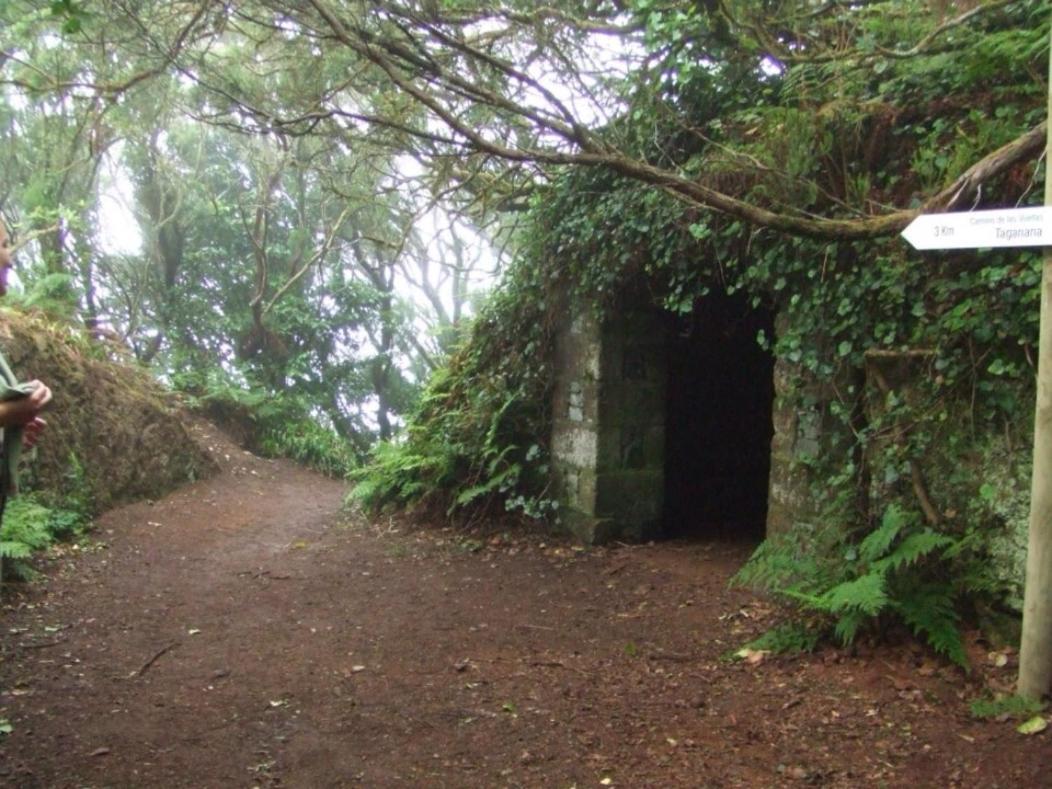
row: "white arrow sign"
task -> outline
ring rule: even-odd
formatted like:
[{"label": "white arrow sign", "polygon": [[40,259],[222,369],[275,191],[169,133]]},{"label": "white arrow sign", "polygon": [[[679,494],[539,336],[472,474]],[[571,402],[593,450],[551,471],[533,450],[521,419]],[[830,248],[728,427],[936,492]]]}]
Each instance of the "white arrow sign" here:
[{"label": "white arrow sign", "polygon": [[1038,207],[920,215],[900,233],[917,250],[960,249],[1037,246],[1052,245],[1052,207]]}]

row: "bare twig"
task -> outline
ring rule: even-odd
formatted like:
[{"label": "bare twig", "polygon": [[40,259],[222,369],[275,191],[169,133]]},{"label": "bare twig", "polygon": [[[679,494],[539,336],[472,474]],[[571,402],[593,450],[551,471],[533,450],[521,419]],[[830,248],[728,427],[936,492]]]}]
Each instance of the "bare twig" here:
[{"label": "bare twig", "polygon": [[567,665],[561,661],[551,660],[542,661],[541,659],[536,661],[532,661],[528,664],[532,667],[562,668],[579,673],[586,676],[589,676],[589,672],[572,666]]},{"label": "bare twig", "polygon": [[26,644],[18,644],[19,648],[28,650],[35,649],[47,648],[63,644],[66,640],[54,640],[56,641],[41,642]]},{"label": "bare twig", "polygon": [[157,660],[172,649],[180,645],[182,642],[176,641],[167,645],[159,650],[151,657],[136,671],[131,674],[129,678],[141,677],[148,671]]}]

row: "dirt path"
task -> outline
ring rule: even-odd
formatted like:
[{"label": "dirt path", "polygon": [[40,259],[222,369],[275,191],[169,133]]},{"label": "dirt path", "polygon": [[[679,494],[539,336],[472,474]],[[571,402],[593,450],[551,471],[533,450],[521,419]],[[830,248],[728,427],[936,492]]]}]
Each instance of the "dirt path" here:
[{"label": "dirt path", "polygon": [[[726,579],[748,553],[743,545],[678,543],[586,551],[538,537],[469,539],[451,532],[349,522],[339,511],[344,486],[284,463],[254,459],[213,434],[204,436],[226,468],[223,474],[158,502],[129,506],[103,517],[93,545],[61,551],[48,562],[47,580],[4,598],[0,711],[14,728],[0,743],[0,784],[21,787],[398,787],[901,786],[1052,787],[1052,744],[1048,733],[1024,739],[1009,724],[969,720],[966,702],[977,694],[977,682],[906,647],[765,661],[753,667],[721,658],[761,628],[771,611],[746,593],[726,591]],[[1002,668],[984,667],[985,681],[1008,683],[1012,660]]]}]

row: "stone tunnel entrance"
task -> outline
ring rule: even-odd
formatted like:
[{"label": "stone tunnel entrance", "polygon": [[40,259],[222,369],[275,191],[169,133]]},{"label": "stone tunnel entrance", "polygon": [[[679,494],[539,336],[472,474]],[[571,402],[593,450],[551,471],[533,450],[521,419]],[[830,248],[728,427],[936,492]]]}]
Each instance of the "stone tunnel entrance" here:
[{"label": "stone tunnel entrance", "polygon": [[556,338],[553,399],[552,480],[563,523],[584,541],[641,540],[673,536],[736,536],[758,539],[765,535],[771,456],[774,365],[771,354],[756,344],[760,330],[773,339],[773,316],[769,310],[753,308],[745,296],[712,294],[699,301],[692,315],[682,318],[646,305],[627,305],[615,315],[599,322],[588,307],[568,316]]},{"label": "stone tunnel entrance", "polygon": [[713,536],[759,540],[765,535],[771,454],[774,361],[771,353],[756,342],[759,332],[772,341],[774,330],[773,314],[767,309],[753,307],[745,295],[713,293],[698,301],[692,314],[676,319],[670,336],[666,385],[663,531],[666,536]]}]

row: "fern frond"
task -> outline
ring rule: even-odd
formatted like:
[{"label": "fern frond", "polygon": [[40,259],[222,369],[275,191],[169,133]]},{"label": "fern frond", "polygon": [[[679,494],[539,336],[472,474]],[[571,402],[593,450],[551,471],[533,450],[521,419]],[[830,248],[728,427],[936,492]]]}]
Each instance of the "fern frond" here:
[{"label": "fern frond", "polygon": [[935,584],[928,584],[922,587],[913,588],[892,603],[892,607],[915,634],[924,638],[935,651],[947,657],[959,666],[967,667],[967,659],[957,625],[958,619],[951,592],[945,585]]},{"label": "fern frond", "polygon": [[863,562],[870,563],[875,561],[885,554],[901,531],[910,521],[910,517],[899,506],[892,504],[887,508],[882,519],[881,526],[867,536],[859,546],[859,557]]},{"label": "fern frond", "polygon": [[486,452],[487,455],[493,454],[494,456],[487,466],[487,474],[491,476],[495,474],[508,455],[519,448],[513,444],[509,444],[501,449],[498,453],[495,448],[491,451]]},{"label": "fern frond", "polygon": [[781,595],[805,607],[826,613],[825,609],[822,606],[822,596],[806,592],[797,587],[776,588],[771,591],[777,594]]},{"label": "fern frond", "polygon": [[938,549],[952,546],[954,542],[952,538],[929,529],[909,535],[895,549],[892,553],[878,562],[874,563],[874,567],[884,571],[897,570],[905,566],[912,566],[920,559]]},{"label": "fern frond", "polygon": [[760,544],[746,563],[730,581],[728,585],[746,587],[768,591],[784,592],[788,587],[800,592],[822,590],[835,580],[829,577],[828,569],[817,560],[821,553],[803,539],[784,535],[769,538]]},{"label": "fern frond", "polygon": [[838,584],[819,597],[819,606],[828,613],[835,614],[856,611],[869,616],[875,616],[881,612],[888,602],[885,574],[879,572],[870,572],[855,579]]},{"label": "fern frond", "polygon": [[855,610],[846,612],[839,617],[835,625],[834,632],[839,641],[845,646],[850,646],[856,638],[858,632],[870,617],[859,611]]},{"label": "fern frond", "polygon": [[0,557],[11,559],[25,559],[30,557],[32,553],[32,547],[22,542],[6,540],[0,542]]},{"label": "fern frond", "polygon": [[407,502],[411,502],[421,496],[427,489],[427,485],[421,481],[413,480],[400,485],[397,490],[397,496],[400,501]]}]

